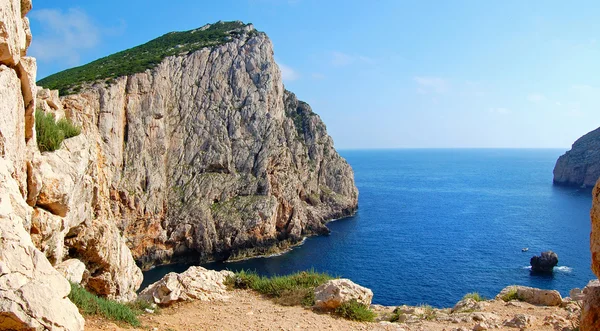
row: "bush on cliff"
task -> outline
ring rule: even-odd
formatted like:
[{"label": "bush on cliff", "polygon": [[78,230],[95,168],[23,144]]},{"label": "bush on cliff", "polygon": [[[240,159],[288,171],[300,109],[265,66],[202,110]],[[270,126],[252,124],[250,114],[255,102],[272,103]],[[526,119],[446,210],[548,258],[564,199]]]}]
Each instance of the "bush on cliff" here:
[{"label": "bush on cliff", "polygon": [[482,296],[477,292],[471,292],[473,293],[468,293],[461,299],[463,300],[468,299],[472,299],[477,302],[485,301],[486,299],[486,298]]},{"label": "bush on cliff", "polygon": [[335,309],[335,313],[340,316],[347,319],[351,320],[367,322],[371,322],[375,319],[376,315],[369,307],[355,300],[350,300],[352,301],[345,302],[339,307]]},{"label": "bush on cliff", "polygon": [[68,120],[64,118],[56,121],[54,114],[49,113],[47,114],[43,111],[38,109],[35,113],[35,119],[36,135],[38,147],[41,152],[48,151],[53,151],[57,150],[64,139],[70,138],[79,135],[81,131],[81,129],[73,124]]},{"label": "bush on cliff", "polygon": [[[71,291],[68,297],[79,309],[82,314],[87,315],[100,315],[111,320],[125,322],[135,327],[140,326],[141,325],[136,315],[136,312],[127,305],[114,301],[98,297],[77,284],[71,282]],[[138,311],[137,314],[142,313]]]}]

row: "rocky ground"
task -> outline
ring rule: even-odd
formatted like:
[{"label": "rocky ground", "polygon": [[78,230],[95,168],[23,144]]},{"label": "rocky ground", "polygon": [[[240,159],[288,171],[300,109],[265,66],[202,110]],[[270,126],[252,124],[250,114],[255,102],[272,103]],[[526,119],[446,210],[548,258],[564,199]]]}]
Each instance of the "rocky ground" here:
[{"label": "rocky ground", "polygon": [[[434,309],[427,307],[400,307],[402,323],[392,323],[385,321],[396,307],[373,306],[382,321],[371,323],[364,323],[349,321],[324,313],[318,313],[311,310],[295,306],[291,307],[281,306],[251,291],[243,290],[228,291],[228,299],[210,302],[204,301],[192,301],[175,304],[154,314],[146,314],[140,317],[142,325],[138,330],[407,330],[441,330],[484,330],[488,329],[507,330],[573,330],[579,317],[579,306],[573,302],[553,307],[539,306],[517,301],[505,302],[501,300],[493,300],[477,303],[468,301],[462,305],[462,312],[456,311],[452,313],[450,309]],[[132,330],[132,328],[95,317],[86,317],[86,330]]]}]

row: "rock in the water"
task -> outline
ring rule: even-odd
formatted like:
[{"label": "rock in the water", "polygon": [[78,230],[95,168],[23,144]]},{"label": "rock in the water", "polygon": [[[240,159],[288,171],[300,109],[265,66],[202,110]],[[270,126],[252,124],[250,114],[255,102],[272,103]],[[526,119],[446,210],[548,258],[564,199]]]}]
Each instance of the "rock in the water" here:
[{"label": "rock in the water", "polygon": [[542,252],[540,256],[533,256],[530,261],[531,267],[531,271],[535,273],[552,273],[554,268],[558,263],[558,258],[557,254],[552,251],[545,251],[547,252]]},{"label": "rock in the water", "polygon": [[79,285],[82,281],[83,277],[86,268],[84,263],[77,259],[70,259],[61,263],[54,268],[60,273],[68,280]]},{"label": "rock in the water", "polygon": [[139,300],[144,300],[164,306],[172,304],[179,301],[198,300],[204,301],[217,300],[222,300],[228,298],[226,294],[227,289],[224,283],[227,277],[235,275],[229,271],[220,271],[208,270],[201,267],[193,266],[184,272],[179,274],[173,272],[168,274],[158,281],[152,284],[142,291],[139,296]]},{"label": "rock in the water", "polygon": [[503,289],[496,297],[496,299],[502,299],[506,294],[517,291],[516,292],[517,299],[534,305],[549,306],[559,306],[562,302],[562,298],[559,292],[555,290],[546,290],[535,288],[523,286],[516,286],[512,285]]},{"label": "rock in the water", "polygon": [[373,295],[373,292],[369,289],[356,284],[348,279],[337,279],[333,280],[330,280],[314,289],[315,301],[315,307],[322,309],[334,309],[338,307],[343,303],[355,300],[358,302],[370,306]]},{"label": "rock in the water", "polygon": [[572,146],[571,150],[568,151],[557,160],[554,170],[554,183],[561,185],[570,185],[580,187],[593,187],[600,176],[600,127],[588,133],[577,140]]},{"label": "rock in the water", "polygon": [[580,331],[595,331],[600,330],[600,281],[596,280],[591,280],[588,284],[583,291],[584,295],[583,304],[581,315]]}]

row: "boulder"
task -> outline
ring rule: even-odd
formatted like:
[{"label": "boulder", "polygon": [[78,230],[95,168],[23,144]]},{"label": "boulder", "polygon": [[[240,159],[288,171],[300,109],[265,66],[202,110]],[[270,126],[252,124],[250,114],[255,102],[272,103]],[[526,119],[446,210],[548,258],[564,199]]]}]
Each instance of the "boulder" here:
[{"label": "boulder", "polygon": [[138,298],[144,300],[158,304],[162,306],[167,306],[179,301],[197,300],[206,301],[228,299],[226,294],[227,288],[224,284],[227,277],[235,275],[230,271],[220,271],[208,270],[202,267],[193,266],[181,274],[172,272],[163,277],[162,279],[152,284],[142,291]]},{"label": "boulder", "polygon": [[571,289],[569,293],[570,298],[575,301],[579,301],[583,300],[584,297],[583,292],[580,288],[573,288],[575,289]]},{"label": "boulder", "polygon": [[314,289],[315,301],[315,307],[323,309],[334,309],[338,307],[343,303],[353,300],[368,306],[371,304],[373,293],[370,289],[361,286],[347,279],[337,279],[333,280],[330,280]]},{"label": "boulder", "polygon": [[551,251],[545,251],[547,252],[542,252],[540,256],[533,256],[530,261],[531,267],[531,271],[534,273],[552,273],[554,268],[558,263],[558,258],[557,254]]},{"label": "boulder", "polygon": [[580,331],[595,331],[600,330],[600,281],[596,280],[591,280],[588,284],[583,291],[584,295],[582,311],[581,318]]},{"label": "boulder", "polygon": [[505,288],[496,296],[496,299],[501,299],[508,293],[512,292],[516,290],[517,299],[534,305],[549,306],[559,306],[562,302],[562,298],[559,292],[555,290],[546,290],[535,288],[523,286],[516,286],[512,285]]},{"label": "boulder", "polygon": [[60,273],[68,280],[79,285],[82,281],[84,273],[86,270],[85,264],[77,259],[69,259],[57,265],[55,269]]}]

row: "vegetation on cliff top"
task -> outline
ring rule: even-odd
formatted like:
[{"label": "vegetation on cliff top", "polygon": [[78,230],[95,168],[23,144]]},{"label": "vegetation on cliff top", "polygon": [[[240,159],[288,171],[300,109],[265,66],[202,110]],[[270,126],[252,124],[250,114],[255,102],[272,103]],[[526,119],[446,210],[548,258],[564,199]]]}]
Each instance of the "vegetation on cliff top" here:
[{"label": "vegetation on cliff top", "polygon": [[142,314],[141,308],[132,308],[131,306],[102,298],[96,296],[77,284],[71,282],[71,291],[68,297],[78,308],[83,315],[99,315],[111,320],[124,322],[136,327],[141,325],[136,315]]},{"label": "vegetation on cliff top", "polygon": [[41,152],[48,151],[53,151],[57,150],[64,139],[70,138],[79,135],[81,131],[81,129],[73,124],[65,118],[56,121],[54,114],[49,113],[47,114],[43,111],[38,109],[35,113],[35,119],[36,135],[38,147]]},{"label": "vegetation on cliff top", "polygon": [[138,46],[108,56],[79,67],[72,68],[49,76],[37,82],[38,85],[51,89],[58,89],[61,95],[73,94],[79,92],[82,84],[105,80],[108,84],[115,78],[141,72],[156,67],[165,57],[189,53],[205,47],[219,45],[225,43],[241,33],[241,29],[248,25],[238,21],[231,22],[218,22],[207,27],[183,32],[172,32]]}]

